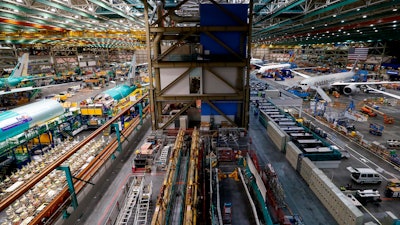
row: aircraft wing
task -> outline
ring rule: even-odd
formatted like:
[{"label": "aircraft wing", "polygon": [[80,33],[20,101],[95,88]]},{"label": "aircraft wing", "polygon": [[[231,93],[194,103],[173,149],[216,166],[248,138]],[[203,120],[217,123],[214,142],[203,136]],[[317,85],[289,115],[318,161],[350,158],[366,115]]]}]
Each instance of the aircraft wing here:
[{"label": "aircraft wing", "polygon": [[400,99],[400,96],[398,95],[397,95],[390,93],[380,90],[373,88],[367,85],[366,86],[368,90],[372,90],[379,93],[392,97],[398,99]]},{"label": "aircraft wing", "polygon": [[9,94],[23,92],[30,91],[34,90],[47,88],[52,87],[60,86],[71,85],[71,83],[62,83],[64,84],[51,85],[35,87],[31,86],[19,88],[15,88],[10,90],[11,91],[7,91],[1,90],[0,92],[0,96],[4,95],[8,95]]},{"label": "aircraft wing", "polygon": [[372,81],[370,82],[335,82],[330,85],[334,86],[338,86],[351,85],[372,85],[387,84],[391,84],[396,83],[400,84],[400,82],[392,81]]},{"label": "aircraft wing", "polygon": [[5,90],[0,91],[0,96],[14,93],[22,92],[27,91],[31,91],[36,89],[38,89],[31,86],[30,87],[16,88],[12,89],[9,91],[3,91]]},{"label": "aircraft wing", "polygon": [[301,73],[292,69],[290,71],[295,74],[305,78],[310,78],[311,76]]},{"label": "aircraft wing", "polygon": [[264,66],[257,63],[252,63],[250,64],[254,66],[258,69],[260,68]]},{"label": "aircraft wing", "polygon": [[26,81],[37,80],[42,80],[55,78],[52,76],[39,76],[37,77],[32,77],[23,79],[22,81]]}]

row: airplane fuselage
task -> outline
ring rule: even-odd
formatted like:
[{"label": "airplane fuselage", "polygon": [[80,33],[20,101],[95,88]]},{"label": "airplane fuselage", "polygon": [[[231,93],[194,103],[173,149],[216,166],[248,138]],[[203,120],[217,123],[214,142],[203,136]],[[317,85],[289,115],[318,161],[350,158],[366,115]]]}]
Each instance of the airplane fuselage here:
[{"label": "airplane fuselage", "polygon": [[23,80],[28,80],[32,78],[31,76],[26,76],[22,77],[18,77],[4,78],[0,79],[0,88],[3,88],[7,86],[10,87],[15,87],[19,85]]},{"label": "airplane fuselage", "polygon": [[338,73],[313,77],[307,78],[305,79],[300,82],[300,87],[305,91],[309,89],[309,88],[318,87],[324,88],[325,87],[330,87],[331,83],[338,82],[351,79],[354,75],[355,74],[352,70],[348,72]]}]

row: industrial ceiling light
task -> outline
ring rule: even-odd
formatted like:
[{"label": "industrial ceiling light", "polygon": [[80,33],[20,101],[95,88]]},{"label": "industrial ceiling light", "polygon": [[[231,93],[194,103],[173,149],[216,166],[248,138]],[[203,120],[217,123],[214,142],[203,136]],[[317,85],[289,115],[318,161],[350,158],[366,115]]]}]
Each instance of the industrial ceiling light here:
[{"label": "industrial ceiling light", "polygon": [[362,19],[363,18],[367,18],[367,15],[363,15]]},{"label": "industrial ceiling light", "polygon": [[341,19],[341,23],[344,23],[346,21],[342,20]]},{"label": "industrial ceiling light", "polygon": [[393,12],[396,12],[397,11],[397,7],[394,7],[393,10]]},{"label": "industrial ceiling light", "polygon": [[338,15],[334,14],[333,17],[336,17]]}]

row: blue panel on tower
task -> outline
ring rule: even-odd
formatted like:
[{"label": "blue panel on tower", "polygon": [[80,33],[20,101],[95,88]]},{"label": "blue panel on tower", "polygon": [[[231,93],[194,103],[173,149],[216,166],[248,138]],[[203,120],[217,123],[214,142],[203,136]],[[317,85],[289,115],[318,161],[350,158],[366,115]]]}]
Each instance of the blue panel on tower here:
[{"label": "blue panel on tower", "polygon": [[[217,5],[211,4],[202,4],[200,7],[200,26],[246,26],[248,19],[248,4],[221,4]],[[247,40],[246,37],[246,32],[232,32],[224,31],[226,32],[219,31],[221,32],[212,32],[212,35],[244,58],[245,57]],[[200,42],[203,46],[203,50],[209,50],[211,58],[218,56],[224,56],[224,58],[217,58],[221,60],[225,59],[229,60],[232,53],[230,52],[211,37],[205,33],[200,33]]]},{"label": "blue panel on tower", "polygon": [[[226,115],[236,115],[238,111],[239,103],[240,102],[226,101],[213,101],[212,103],[221,111]],[[216,110],[206,103],[203,102],[201,105],[201,115],[219,115],[219,114]]]},{"label": "blue panel on tower", "polygon": [[200,4],[200,26],[239,26],[244,25],[240,23],[247,24],[247,20],[248,4],[220,4],[216,5],[212,4]]}]

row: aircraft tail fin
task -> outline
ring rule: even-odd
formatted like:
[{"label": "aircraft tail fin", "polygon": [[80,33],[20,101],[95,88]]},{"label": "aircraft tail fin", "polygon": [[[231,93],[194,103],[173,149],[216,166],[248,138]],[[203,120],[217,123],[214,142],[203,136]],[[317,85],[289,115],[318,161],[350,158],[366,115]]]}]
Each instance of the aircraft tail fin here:
[{"label": "aircraft tail fin", "polygon": [[133,55],[130,67],[128,74],[128,78],[131,83],[130,82],[131,86],[133,84],[136,73],[136,56],[134,53]]},{"label": "aircraft tail fin", "polygon": [[357,58],[351,70],[349,71],[354,72],[355,72],[359,58],[358,60],[358,56]]},{"label": "aircraft tail fin", "polygon": [[28,53],[24,53],[19,59],[17,64],[16,66],[11,73],[9,77],[9,78],[14,77],[26,76],[27,74],[28,65],[29,59],[29,55]]}]

